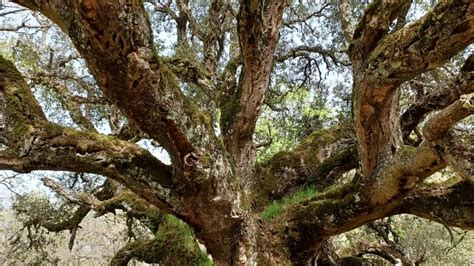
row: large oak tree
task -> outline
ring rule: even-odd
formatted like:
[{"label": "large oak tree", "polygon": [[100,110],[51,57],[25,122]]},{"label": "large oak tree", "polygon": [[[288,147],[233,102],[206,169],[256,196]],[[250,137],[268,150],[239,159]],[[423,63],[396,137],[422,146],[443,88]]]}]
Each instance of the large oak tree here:
[{"label": "large oak tree", "polygon": [[[164,224],[163,214],[173,215],[191,227],[198,240],[204,244],[216,265],[289,264],[309,264],[328,238],[390,215],[409,213],[448,225],[474,229],[474,186],[472,133],[459,133],[452,126],[474,113],[474,56],[470,55],[453,79],[440,85],[436,93],[423,94],[401,114],[399,105],[401,86],[410,81],[422,86],[416,79],[422,74],[435,70],[466,50],[474,40],[474,2],[467,0],[440,1],[418,19],[404,23],[412,1],[374,1],[366,7],[357,25],[350,20],[352,10],[351,1],[322,5],[315,10],[301,13],[288,0],[214,0],[197,9],[187,0],[168,1],[112,0],[13,0],[18,4],[47,17],[69,37],[95,80],[103,99],[92,96],[67,95],[67,88],[56,88],[65,99],[63,104],[78,127],[73,129],[48,120],[30,87],[12,62],[0,58],[0,89],[4,100],[2,142],[5,147],[0,154],[0,169],[23,173],[38,170],[66,171],[101,175],[108,179],[100,189],[88,195],[73,195],[53,180],[45,178],[43,182],[68,200],[81,206],[70,218],[59,223],[43,222],[42,226],[52,231],[68,230],[77,231],[78,225],[90,210],[101,212],[125,207],[139,218],[146,217],[151,229]],[[352,71],[352,118],[338,125],[314,131],[294,148],[276,155],[262,163],[256,163],[255,129],[262,109],[271,95],[276,64],[296,57],[309,58],[313,52],[338,65],[350,66]],[[283,52],[278,49],[280,33],[321,13],[330,6],[338,16],[324,18],[341,30],[341,41],[348,48],[338,54],[318,44],[296,46]],[[132,243],[120,250],[112,261],[114,265],[126,264],[132,258],[153,262],[195,262],[195,246],[179,245],[179,238],[158,238]],[[118,109],[128,122],[110,135],[100,134],[82,111],[81,105],[88,101],[105,101]],[[153,39],[156,22],[151,19],[144,5],[172,20],[176,28],[176,53],[170,57],[162,54]],[[325,186],[326,190],[300,201],[291,201],[270,219],[262,219],[262,212],[272,201],[281,199],[308,185]],[[165,164],[135,142],[142,138],[149,138],[167,151],[172,165]],[[448,166],[456,172],[456,177],[444,183],[424,184],[426,178]],[[334,181],[353,168],[357,172],[350,181],[336,185]],[[44,73],[34,78],[36,83],[49,81]],[[200,98],[189,92],[190,87],[199,92]]]}]

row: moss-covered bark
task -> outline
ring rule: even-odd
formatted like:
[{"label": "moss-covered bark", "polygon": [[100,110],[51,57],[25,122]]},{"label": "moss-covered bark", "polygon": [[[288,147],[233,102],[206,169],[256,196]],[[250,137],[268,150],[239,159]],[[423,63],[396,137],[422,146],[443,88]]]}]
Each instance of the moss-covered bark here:
[{"label": "moss-covered bark", "polygon": [[318,190],[323,190],[327,187],[333,184],[335,180],[345,172],[355,167],[357,154],[354,148],[354,137],[351,129],[349,125],[343,125],[314,132],[300,143],[296,148],[286,152],[281,152],[275,155],[267,161],[257,166],[256,179],[253,205],[258,209],[272,201],[281,199],[281,198],[294,192],[304,186],[313,186]]},{"label": "moss-covered bark", "polygon": [[148,263],[157,263],[165,265],[212,265],[206,253],[202,251],[195,239],[190,228],[187,225],[173,217],[168,216],[159,228],[154,239],[148,240],[139,240],[130,243],[121,248],[111,260],[110,265],[128,265],[129,260],[136,259]]}]

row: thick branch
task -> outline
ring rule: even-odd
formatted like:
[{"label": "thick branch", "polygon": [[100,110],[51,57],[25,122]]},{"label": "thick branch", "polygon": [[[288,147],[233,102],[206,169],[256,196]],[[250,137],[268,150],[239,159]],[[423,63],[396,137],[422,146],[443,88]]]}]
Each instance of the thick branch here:
[{"label": "thick branch", "polygon": [[227,16],[231,16],[228,14],[230,2],[226,0],[213,0],[209,8],[208,15],[208,21],[206,37],[203,44],[204,62],[207,71],[215,75],[220,57],[224,48],[224,38],[226,24],[225,21]]},{"label": "thick branch", "polygon": [[34,130],[30,124],[45,122],[46,118],[41,108],[31,92],[23,78],[12,63],[0,56],[0,92],[3,96],[2,107],[2,114],[4,125],[4,129],[2,133],[2,142],[7,145],[12,149],[17,151],[18,155],[28,151],[22,150],[22,146],[28,142],[28,135]]},{"label": "thick branch", "polygon": [[390,167],[384,169],[380,183],[387,187],[379,187],[382,196],[375,196],[370,199],[364,199],[365,187],[360,181],[362,177],[358,176],[351,183],[338,187],[330,188],[327,192],[317,195],[310,199],[297,204],[287,206],[284,210],[284,214],[276,218],[274,223],[275,227],[273,234],[278,231],[280,239],[275,241],[282,241],[288,246],[294,263],[304,263],[314,256],[322,243],[327,237],[347,231],[369,222],[395,213],[402,203],[403,196],[413,189],[418,182],[445,167],[445,163],[426,141],[416,148],[406,147],[399,150]]},{"label": "thick branch", "polygon": [[459,99],[444,109],[440,111],[427,121],[423,128],[423,136],[429,141],[437,140],[443,137],[454,124],[472,114],[474,114],[474,93],[460,95]]},{"label": "thick branch", "polygon": [[62,30],[68,33],[79,52],[83,57],[104,93],[128,118],[136,122],[144,132],[159,142],[170,154],[175,165],[184,167],[184,157],[193,152],[197,154],[206,151],[212,151],[214,147],[200,140],[206,137],[210,139],[215,138],[209,122],[194,104],[187,100],[180,90],[176,77],[169,70],[166,66],[162,65],[157,57],[151,34],[150,23],[142,2],[132,1],[121,3],[114,1],[105,1],[87,0],[66,4],[62,1],[56,1],[40,2],[28,0],[14,1],[33,10],[39,11],[60,26]]},{"label": "thick branch", "polygon": [[403,137],[406,141],[410,134],[425,117],[429,113],[444,108],[458,100],[462,94],[474,93],[474,55],[471,55],[464,64],[459,75],[453,82],[449,82],[446,87],[439,88],[436,92],[428,94],[422,97],[408,108],[403,114],[400,119]]},{"label": "thick branch", "polygon": [[314,132],[291,151],[278,153],[266,162],[258,167],[256,175],[258,176],[255,191],[258,206],[265,206],[270,201],[279,199],[299,189],[305,185],[314,185],[318,190],[322,190],[331,185],[344,173],[356,167],[357,161],[353,135],[351,129],[346,125]]},{"label": "thick branch", "polygon": [[447,225],[459,227],[468,230],[474,230],[474,183],[470,180],[464,180],[449,184],[450,181],[446,184],[429,185],[423,186],[412,191],[408,197],[404,201],[400,212],[412,214]]},{"label": "thick branch", "polygon": [[169,210],[168,193],[164,187],[171,187],[171,168],[162,163],[146,150],[135,144],[119,140],[113,137],[70,129],[47,121],[39,105],[21,75],[12,63],[0,57],[0,90],[4,93],[6,109],[5,114],[6,125],[3,134],[8,150],[1,152],[0,169],[13,170],[19,172],[29,172],[35,170],[57,170],[93,173],[114,178],[151,202]]},{"label": "thick branch", "polygon": [[474,17],[474,5],[471,1],[465,0],[463,1],[444,1],[440,2],[422,18],[385,37],[370,54],[364,64],[370,80],[376,82],[373,87],[383,85],[383,83],[400,84],[404,81],[408,80],[424,72],[440,66],[474,41],[474,28],[470,26]]},{"label": "thick branch", "polygon": [[[273,53],[277,42],[279,38],[279,29],[281,25],[283,11],[287,3],[286,1],[278,0],[267,1],[249,0],[241,1],[240,10],[238,17],[238,30],[239,39],[243,61],[243,66],[237,90],[231,94],[228,100],[223,104],[221,120],[221,127],[224,135],[225,145],[233,156],[237,164],[238,168],[252,168],[252,165],[243,165],[243,161],[248,161],[247,157],[254,152],[252,145],[252,139],[258,115],[268,88],[273,60]],[[249,178],[250,173],[242,174],[244,178]]]},{"label": "thick branch", "polygon": [[190,9],[189,8],[189,0],[177,0],[176,3],[177,7],[179,11],[179,16],[177,21],[180,25],[181,27],[185,27],[188,21],[193,35],[197,37],[204,42],[205,38],[205,34],[192,14]]},{"label": "thick branch", "polygon": [[[403,82],[410,79],[423,72],[438,66],[470,44],[474,39],[473,29],[469,25],[473,18],[474,4],[469,1],[446,1],[438,4],[422,18],[389,35],[384,32],[377,30],[369,41],[377,40],[375,46],[366,51],[364,46],[360,46],[360,51],[353,45],[352,56],[354,67],[354,111],[359,153],[361,161],[361,172],[364,177],[363,181],[367,186],[367,197],[372,197],[380,193],[377,179],[396,154],[397,149],[402,146],[401,141],[398,114],[398,105],[399,85]],[[379,21],[388,21],[376,16],[372,17],[370,7],[365,17]],[[355,39],[368,37],[364,30],[360,35],[356,30]],[[358,57],[359,53],[367,56]],[[376,1],[371,8],[377,5]]]},{"label": "thick branch", "polygon": [[349,0],[341,0],[338,6],[338,17],[340,21],[342,32],[342,36],[345,42],[348,44],[351,42],[354,30],[354,15],[352,10],[353,8],[353,2]]},{"label": "thick branch", "polygon": [[[363,16],[354,32],[353,38],[349,50],[353,63],[364,61],[366,57],[378,44],[378,43],[388,32],[389,27],[392,21],[396,19],[399,14],[405,9],[411,5],[411,1],[406,0],[400,1],[388,1],[378,0],[372,2],[365,11]],[[346,30],[346,35],[349,30],[348,22],[343,19],[343,25]],[[347,10],[350,8],[345,6],[344,8]]]},{"label": "thick branch", "polygon": [[170,187],[172,181],[170,168],[162,163],[147,151],[136,145],[110,137],[91,133],[81,132],[51,124],[45,124],[35,127],[35,134],[30,136],[30,140],[23,149],[28,152],[18,156],[3,154],[0,168],[23,172],[29,172],[35,170],[48,170],[82,172],[93,173],[113,178],[131,189],[154,204],[169,209],[168,202],[169,191],[165,188]]},{"label": "thick branch", "polygon": [[464,179],[474,181],[474,166],[473,162],[474,154],[474,146],[471,144],[474,143],[474,135],[468,131],[466,132],[461,130],[452,129],[444,134],[443,138],[429,143],[432,147],[457,174]]}]

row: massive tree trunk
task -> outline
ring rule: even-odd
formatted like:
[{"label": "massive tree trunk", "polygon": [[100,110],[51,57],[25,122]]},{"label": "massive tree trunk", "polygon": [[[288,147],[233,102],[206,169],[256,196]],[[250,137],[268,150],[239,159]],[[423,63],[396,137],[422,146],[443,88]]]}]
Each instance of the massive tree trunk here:
[{"label": "massive tree trunk", "polygon": [[[400,84],[442,64],[474,41],[474,2],[465,0],[441,2],[419,20],[389,33],[391,23],[410,7],[410,1],[374,1],[367,9],[353,36],[349,52],[353,68],[354,133],[345,125],[315,132],[292,150],[278,154],[264,163],[256,165],[255,145],[252,140],[257,120],[269,86],[274,54],[287,1],[281,0],[262,1],[242,0],[237,18],[241,68],[238,82],[216,81],[216,50],[206,42],[205,70],[193,67],[196,62],[187,62],[187,69],[177,69],[180,59],[160,58],[153,43],[150,22],[142,1],[89,0],[75,1],[48,1],[16,0],[15,2],[48,17],[69,36],[105,95],[132,122],[169,152],[172,164],[168,167],[138,145],[119,138],[67,128],[48,121],[27,84],[11,62],[0,59],[0,88],[5,100],[5,126],[1,142],[8,147],[0,155],[0,168],[24,172],[43,169],[93,173],[108,177],[122,184],[151,205],[150,210],[174,215],[192,227],[196,236],[206,247],[216,265],[294,264],[306,265],[313,259],[326,239],[380,218],[399,213],[411,213],[430,219],[468,229],[474,229],[472,165],[465,153],[449,147],[463,138],[450,130],[453,124],[473,113],[473,77],[472,56],[460,73],[456,84],[458,93],[441,105],[420,110],[416,121],[400,123],[398,102]],[[216,118],[185,96],[180,87],[180,81],[200,83],[215,89],[220,110],[220,134],[216,134],[213,122]],[[159,261],[170,254],[162,250],[152,253],[139,250],[169,247],[158,240],[126,246],[114,259],[123,263],[134,256],[147,261]],[[326,191],[297,202],[291,202],[270,219],[262,219],[262,211],[274,200],[279,200],[309,185],[317,184]],[[423,179],[449,165],[458,172],[460,179],[437,189],[422,186]],[[403,144],[402,132],[409,132],[420,123],[426,112],[442,108],[425,123],[423,142],[416,147]],[[212,31],[197,34],[210,42],[218,41],[219,21],[212,21]],[[181,0],[180,28],[194,22],[186,7],[187,2]],[[342,174],[355,168],[358,172],[352,180],[341,185],[331,186]],[[220,14],[228,2],[214,1],[210,11]],[[181,28],[178,40],[184,45],[187,41]],[[231,61],[228,69],[234,77],[237,70]],[[419,107],[414,106],[406,112],[413,112]]]}]

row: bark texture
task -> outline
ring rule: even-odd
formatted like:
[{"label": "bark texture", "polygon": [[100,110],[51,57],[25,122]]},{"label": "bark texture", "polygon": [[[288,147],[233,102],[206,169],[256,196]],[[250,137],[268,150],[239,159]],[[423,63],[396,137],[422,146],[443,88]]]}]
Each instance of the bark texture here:
[{"label": "bark texture", "polygon": [[[261,265],[283,264],[308,265],[315,257],[326,239],[384,217],[401,213],[410,213],[432,220],[467,229],[474,228],[472,147],[464,144],[473,137],[453,129],[454,124],[474,113],[472,54],[454,81],[434,94],[425,96],[405,111],[400,122],[399,99],[401,84],[442,65],[474,41],[474,1],[441,1],[419,19],[405,25],[404,20],[412,1],[373,1],[367,8],[352,36],[350,20],[342,19],[343,35],[350,44],[349,53],[353,71],[353,121],[312,133],[292,150],[279,153],[257,166],[253,138],[257,121],[271,82],[275,53],[288,0],[240,0],[238,7],[230,1],[211,0],[207,30],[200,30],[187,1],[176,1],[177,14],[171,8],[171,2],[157,7],[177,22],[178,45],[185,50],[191,41],[188,32],[203,42],[203,58],[171,58],[159,56],[153,41],[150,19],[141,0],[91,0],[69,1],[15,0],[14,2],[46,16],[69,36],[106,97],[129,121],[128,128],[109,136],[97,133],[79,114],[71,117],[82,126],[82,130],[71,129],[48,121],[25,80],[12,63],[0,56],[0,90],[4,99],[2,143],[7,147],[0,152],[0,168],[22,172],[52,170],[99,174],[119,185],[87,198],[69,195],[52,181],[42,181],[70,201],[83,205],[66,225],[56,225],[58,230],[75,228],[90,210],[106,212],[125,207],[124,203],[144,207],[132,209],[136,216],[154,221],[154,231],[163,226],[161,215],[171,214],[190,226],[198,240],[204,244],[216,265]],[[149,241],[134,242],[122,248],[113,259],[112,265],[125,265],[132,257],[151,262],[166,263],[177,259],[185,265],[204,261],[196,242],[166,234]],[[170,153],[171,165],[166,165],[131,140],[130,135],[147,135]],[[430,187],[423,183],[426,178],[449,165],[458,173],[458,180]],[[183,91],[184,82],[206,91],[209,105],[192,101]],[[218,67],[227,33],[238,37],[229,50],[229,62],[222,70]],[[287,203],[269,218],[261,218],[273,200]],[[417,145],[411,145],[407,138],[423,121],[422,136]],[[315,187],[318,192],[298,200],[291,197],[308,187]],[[342,175],[355,168],[357,173],[351,180],[334,185]],[[344,1],[340,13],[350,13],[348,3]],[[64,103],[71,111],[78,107]],[[236,21],[233,25],[227,18],[233,16]],[[234,31],[227,31],[228,26],[236,27]]]}]

